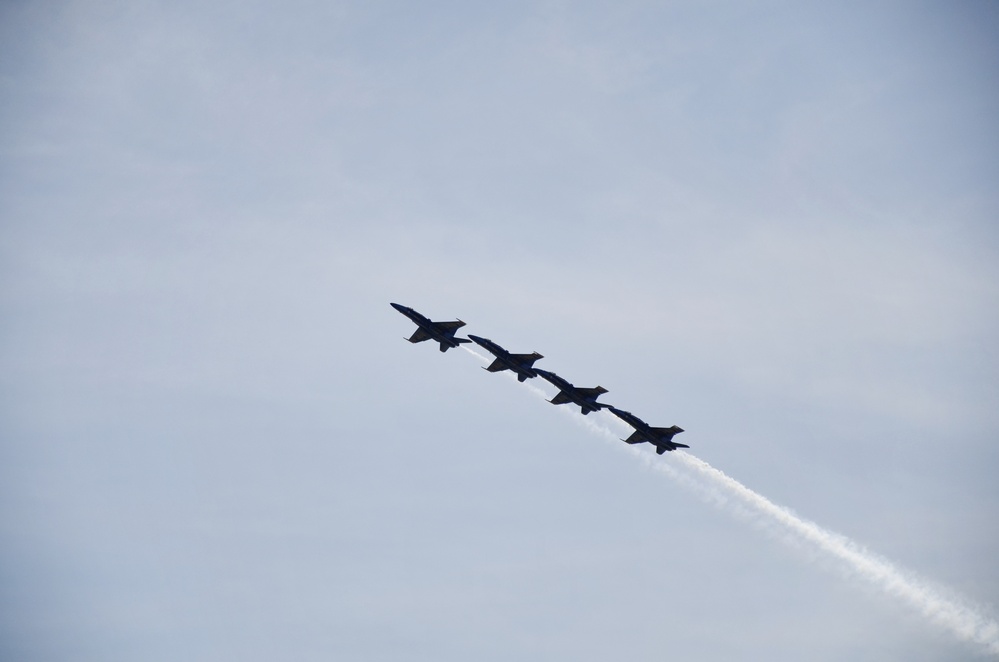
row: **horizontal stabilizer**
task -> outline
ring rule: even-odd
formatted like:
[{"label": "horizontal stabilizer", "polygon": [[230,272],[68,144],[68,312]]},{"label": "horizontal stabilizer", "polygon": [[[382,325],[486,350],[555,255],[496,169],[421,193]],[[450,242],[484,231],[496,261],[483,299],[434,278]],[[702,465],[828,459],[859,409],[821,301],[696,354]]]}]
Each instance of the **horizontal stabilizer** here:
[{"label": "horizontal stabilizer", "polygon": [[651,431],[661,438],[671,439],[675,435],[683,432],[684,430],[676,426],[673,426],[669,428],[661,428],[655,427],[651,428]]},{"label": "horizontal stabilizer", "polygon": [[472,342],[470,339],[466,338],[454,337],[453,340],[459,344],[464,343],[468,343]]}]

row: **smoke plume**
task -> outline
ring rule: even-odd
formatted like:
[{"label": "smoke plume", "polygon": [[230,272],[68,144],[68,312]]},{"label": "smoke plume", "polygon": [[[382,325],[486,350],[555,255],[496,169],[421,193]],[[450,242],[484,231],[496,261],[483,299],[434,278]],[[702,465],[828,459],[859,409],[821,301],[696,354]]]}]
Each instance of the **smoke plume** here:
[{"label": "smoke plume", "polygon": [[[619,438],[610,428],[589,417],[584,417],[566,407],[557,407],[589,431],[615,442],[617,447],[637,458],[653,471],[666,475],[714,506],[731,512],[776,535],[777,539],[796,547],[807,544],[838,564],[854,576],[862,579],[882,593],[900,601],[933,623],[952,633],[960,640],[980,645],[989,653],[999,657],[999,623],[961,599],[948,595],[912,573],[905,571],[846,537],[799,517],[786,508],[778,505],[690,453],[678,449],[665,459],[620,443]],[[547,399],[545,392],[530,384],[524,384],[535,395]],[[484,362],[489,359],[470,348],[465,349]]]}]

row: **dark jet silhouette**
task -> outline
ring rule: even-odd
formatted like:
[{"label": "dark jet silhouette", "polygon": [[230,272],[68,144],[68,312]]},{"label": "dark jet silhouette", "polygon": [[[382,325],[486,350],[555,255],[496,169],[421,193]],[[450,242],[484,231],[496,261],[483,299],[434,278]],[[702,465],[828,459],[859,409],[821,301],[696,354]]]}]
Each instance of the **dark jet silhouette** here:
[{"label": "dark jet silhouette", "polygon": [[600,386],[589,388],[578,388],[563,378],[552,372],[541,369],[534,369],[537,374],[560,390],[559,394],[548,402],[557,405],[568,403],[573,403],[580,406],[583,415],[596,411],[603,407],[609,407],[610,405],[596,402],[596,397],[608,391]]},{"label": "dark jet silhouette", "polygon": [[454,337],[457,330],[466,324],[459,320],[451,322],[434,322],[409,307],[391,302],[391,306],[417,324],[418,328],[408,340],[413,343],[417,343],[432,339],[440,344],[440,351],[445,352],[450,348],[458,347],[462,343],[469,343],[470,339]]},{"label": "dark jet silhouette", "polygon": [[469,334],[471,340],[497,357],[489,366],[484,368],[492,373],[509,369],[517,374],[518,381],[523,382],[527,379],[536,377],[538,373],[533,367],[534,362],[544,357],[536,352],[529,354],[512,354],[489,339],[484,338]]},{"label": "dark jet silhouette", "polygon": [[651,427],[632,413],[618,409],[612,406],[607,407],[613,414],[633,427],[636,431],[626,439],[621,440],[629,444],[648,442],[655,446],[657,454],[662,454],[667,451],[672,451],[678,448],[689,448],[689,446],[671,441],[673,436],[685,430],[675,425],[669,428],[661,428]]}]

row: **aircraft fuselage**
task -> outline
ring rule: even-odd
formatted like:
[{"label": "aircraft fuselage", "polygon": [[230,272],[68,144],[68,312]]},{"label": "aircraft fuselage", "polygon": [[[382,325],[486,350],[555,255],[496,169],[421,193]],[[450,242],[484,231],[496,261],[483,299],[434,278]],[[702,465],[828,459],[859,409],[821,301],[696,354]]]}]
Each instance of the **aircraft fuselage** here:
[{"label": "aircraft fuselage", "polygon": [[492,372],[496,372],[508,369],[517,374],[518,380],[522,382],[529,378],[535,378],[538,374],[532,363],[544,356],[537,352],[530,354],[512,354],[494,342],[489,339],[469,334],[469,339],[484,348],[496,357],[495,361],[485,369]]},{"label": "aircraft fuselage", "polygon": [[608,391],[600,386],[585,389],[576,387],[565,379],[555,373],[541,369],[534,369],[538,375],[560,390],[559,394],[549,402],[556,405],[570,402],[579,406],[584,415],[611,405],[596,402],[596,397]]},{"label": "aircraft fuselage", "polygon": [[675,425],[669,428],[656,428],[649,425],[630,412],[607,406],[612,413],[635,429],[635,433],[623,441],[630,444],[646,442],[655,446],[658,454],[682,448],[688,448],[689,446],[671,441],[675,435],[683,432],[684,430]]},{"label": "aircraft fuselage", "polygon": [[414,343],[429,340],[434,340],[440,344],[440,350],[443,352],[450,348],[458,347],[462,343],[469,342],[466,338],[455,338],[455,332],[465,324],[459,320],[452,322],[434,322],[410,307],[395,303],[390,303],[392,307],[407,317],[418,326],[418,330],[409,340]]}]

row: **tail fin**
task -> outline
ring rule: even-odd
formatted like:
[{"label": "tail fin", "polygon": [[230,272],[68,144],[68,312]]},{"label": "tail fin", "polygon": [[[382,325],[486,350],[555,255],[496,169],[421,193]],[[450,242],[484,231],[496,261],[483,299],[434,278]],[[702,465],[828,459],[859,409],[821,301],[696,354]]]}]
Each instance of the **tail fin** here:
[{"label": "tail fin", "polygon": [[[454,347],[460,346],[461,343],[467,343],[472,342],[466,338],[452,337],[452,340],[457,343]],[[442,341],[440,344],[440,352],[446,352],[451,346]]]}]

